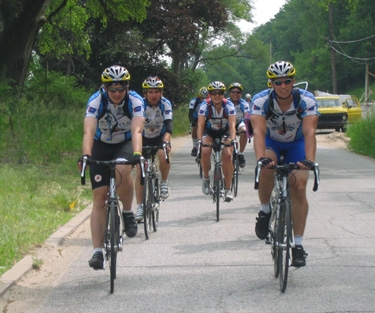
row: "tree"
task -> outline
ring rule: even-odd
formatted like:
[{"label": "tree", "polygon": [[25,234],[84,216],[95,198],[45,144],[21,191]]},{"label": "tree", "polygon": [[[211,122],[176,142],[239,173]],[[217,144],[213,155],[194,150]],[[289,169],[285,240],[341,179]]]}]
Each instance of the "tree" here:
[{"label": "tree", "polygon": [[[42,45],[44,52],[51,51],[56,44],[60,47],[67,47],[62,53],[72,53],[72,48],[77,42],[80,47],[86,45],[86,49],[78,49],[77,53],[89,53],[89,49],[87,46],[87,36],[76,37],[72,34],[78,34],[84,27],[76,27],[77,24],[81,25],[82,20],[87,21],[89,16],[101,19],[104,28],[108,18],[112,18],[120,20],[126,20],[132,18],[138,20],[142,20],[145,16],[145,8],[148,3],[147,0],[128,1],[116,0],[103,1],[101,0],[90,1],[68,0],[0,0],[0,12],[3,25],[0,35],[0,70],[3,76],[12,81],[15,86],[22,88],[25,80],[33,49],[40,32],[45,24],[56,26],[45,30],[45,33],[53,34],[63,28],[68,34],[71,29],[72,32],[66,36],[54,36],[48,37],[54,40],[53,45],[49,44]],[[67,20],[65,16],[70,16],[70,29],[62,24]],[[78,7],[84,14],[69,14],[69,13],[78,11]],[[66,45],[59,45],[61,39],[66,39]]]}]

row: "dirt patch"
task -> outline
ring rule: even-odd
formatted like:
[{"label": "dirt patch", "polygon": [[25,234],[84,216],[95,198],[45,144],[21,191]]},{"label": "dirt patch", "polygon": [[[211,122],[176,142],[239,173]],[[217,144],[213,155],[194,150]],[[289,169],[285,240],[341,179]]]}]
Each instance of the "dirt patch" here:
[{"label": "dirt patch", "polygon": [[330,147],[337,148],[348,149],[348,144],[350,140],[350,138],[346,137],[345,133],[339,132],[317,132],[316,137],[318,146]]}]

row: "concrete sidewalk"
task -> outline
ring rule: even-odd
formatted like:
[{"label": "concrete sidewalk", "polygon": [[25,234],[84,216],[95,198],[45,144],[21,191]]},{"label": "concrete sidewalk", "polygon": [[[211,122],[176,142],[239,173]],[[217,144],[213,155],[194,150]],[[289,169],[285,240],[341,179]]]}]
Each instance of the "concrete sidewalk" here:
[{"label": "concrete sidewalk", "polygon": [[[84,222],[90,217],[91,211],[91,204],[88,206],[63,226],[56,231],[46,240],[45,245],[51,247],[60,246],[63,242],[66,237],[72,233]],[[27,255],[18,262],[9,270],[0,277],[0,297],[12,286],[28,272],[32,269],[33,262],[33,258],[31,254]]]}]

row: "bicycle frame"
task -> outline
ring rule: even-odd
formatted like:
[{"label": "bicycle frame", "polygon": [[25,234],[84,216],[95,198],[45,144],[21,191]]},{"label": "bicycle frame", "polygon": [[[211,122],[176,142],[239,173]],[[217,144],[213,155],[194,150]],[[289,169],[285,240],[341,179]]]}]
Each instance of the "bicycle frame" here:
[{"label": "bicycle frame", "polygon": [[[125,229],[124,228],[124,222],[116,190],[116,165],[133,165],[134,163],[124,159],[104,161],[89,159],[85,155],[82,160],[81,180],[81,184],[85,186],[85,174],[86,166],[91,164],[104,165],[109,167],[110,171],[108,198],[105,204],[107,208],[107,218],[103,242],[103,248],[105,256],[105,260],[110,263],[110,293],[114,293],[114,280],[116,277],[117,253],[123,249],[123,241]],[[141,184],[144,184],[144,160],[142,156],[139,161],[142,173],[141,176]],[[103,268],[105,268],[105,264]]]},{"label": "bicycle frame", "polygon": [[[280,291],[285,292],[287,285],[288,275],[288,271],[290,264],[290,258],[291,248],[294,247],[294,242],[291,217],[291,201],[289,187],[289,177],[294,169],[299,171],[300,167],[294,163],[289,163],[269,167],[268,169],[275,169],[273,194],[271,200],[271,216],[269,226],[269,233],[265,243],[271,243],[271,253],[274,263],[274,274],[276,278],[279,277]],[[314,172],[314,182],[313,191],[318,190],[319,180],[319,166],[316,162],[312,169]],[[258,190],[259,184],[260,171],[262,170],[262,162],[258,162],[257,165],[255,179],[255,184],[254,188]]]},{"label": "bicycle frame", "polygon": [[227,136],[223,136],[222,138],[215,138],[213,144],[200,144],[197,150],[197,158],[199,158],[201,153],[201,147],[212,147],[212,158],[214,162],[213,183],[211,187],[212,196],[213,198],[213,202],[216,203],[216,218],[219,222],[219,216],[220,198],[224,198],[224,182],[225,184],[224,178],[221,159],[222,153],[222,148],[227,147],[232,147],[232,144],[226,144],[222,142],[227,139]]},{"label": "bicycle frame", "polygon": [[145,182],[144,187],[143,197],[144,229],[146,239],[149,239],[152,228],[156,233],[159,219],[159,211],[160,203],[163,201],[160,197],[160,180],[159,182],[160,173],[155,162],[155,157],[157,153],[158,149],[162,148],[167,162],[169,163],[169,157],[166,150],[166,142],[161,146],[157,146],[153,145],[143,146],[142,150],[147,159],[147,166]]}]

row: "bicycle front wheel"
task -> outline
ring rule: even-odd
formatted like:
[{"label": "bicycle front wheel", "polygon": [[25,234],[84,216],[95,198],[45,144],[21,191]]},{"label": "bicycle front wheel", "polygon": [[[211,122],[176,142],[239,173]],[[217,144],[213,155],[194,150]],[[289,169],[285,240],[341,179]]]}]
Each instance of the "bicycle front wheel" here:
[{"label": "bicycle front wheel", "polygon": [[217,165],[215,166],[214,175],[214,199],[216,203],[216,218],[217,222],[219,221],[220,209],[220,202],[221,194],[223,186],[223,183],[221,174],[221,170],[219,165]]},{"label": "bicycle front wheel", "polygon": [[143,202],[144,225],[144,230],[146,239],[149,239],[150,234],[152,230],[152,216],[153,194],[153,184],[152,177],[150,177],[147,173],[145,179],[144,183]]},{"label": "bicycle front wheel", "polygon": [[238,184],[239,166],[239,162],[237,153],[234,157],[233,155],[233,164],[234,168],[232,180],[232,184],[231,189],[234,196],[235,197],[237,197],[238,191]]},{"label": "bicycle front wheel", "polygon": [[287,286],[289,265],[290,265],[290,255],[291,245],[292,229],[290,211],[290,201],[284,200],[280,206],[279,232],[279,252],[278,256],[279,266],[279,279],[280,291],[285,292]]},{"label": "bicycle front wheel", "polygon": [[118,250],[119,230],[119,220],[117,208],[116,204],[113,202],[111,202],[109,208],[109,229],[110,229],[109,233],[110,239],[110,292],[113,293],[114,291],[114,281],[116,277],[116,272],[117,254]]},{"label": "bicycle front wheel", "polygon": [[272,207],[272,211],[270,221],[270,225],[269,238],[271,246],[271,253],[274,264],[274,274],[275,278],[278,278],[279,274],[279,270],[278,251],[278,245],[279,241],[278,236],[278,230],[279,228],[277,215],[278,213],[277,211],[278,209],[274,196],[271,201]]},{"label": "bicycle front wheel", "polygon": [[160,188],[159,179],[157,178],[155,179],[154,192],[154,198],[155,202],[152,209],[152,220],[153,228],[154,232],[156,232],[158,228],[159,217],[160,201]]}]

